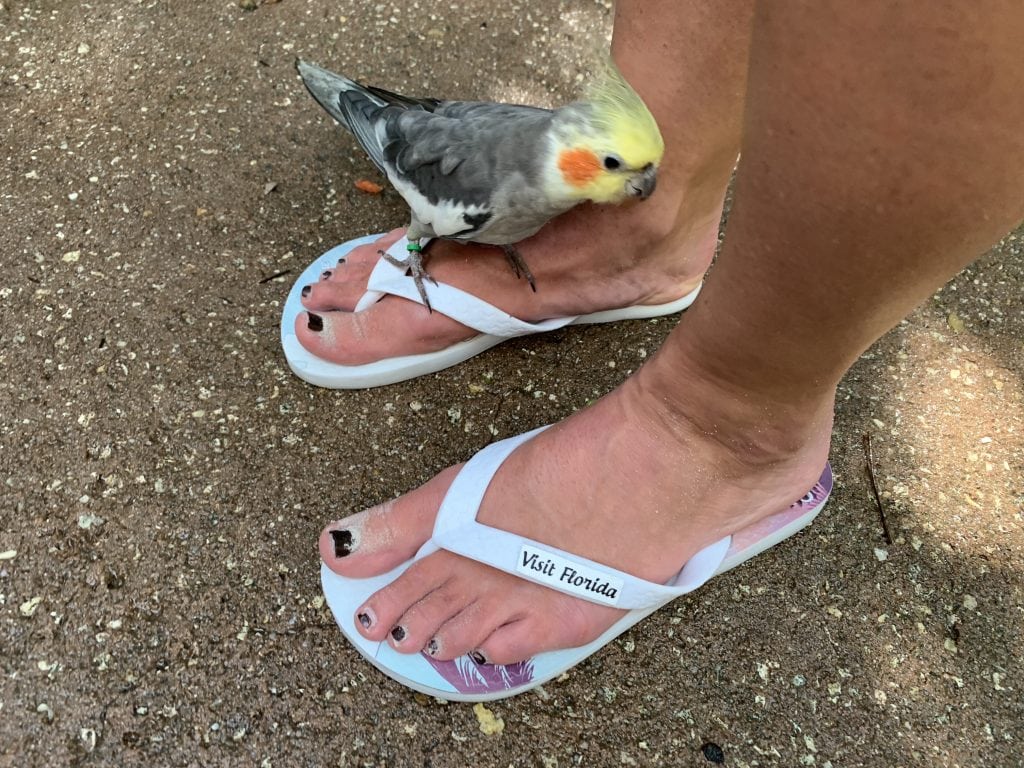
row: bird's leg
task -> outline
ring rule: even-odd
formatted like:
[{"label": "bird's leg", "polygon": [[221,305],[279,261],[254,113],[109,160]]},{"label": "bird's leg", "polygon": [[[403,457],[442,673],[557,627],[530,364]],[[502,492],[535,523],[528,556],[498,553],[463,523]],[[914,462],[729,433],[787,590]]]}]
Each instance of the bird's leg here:
[{"label": "bird's leg", "polygon": [[534,277],[528,266],[516,248],[511,245],[506,244],[500,246],[505,254],[516,277],[519,278],[525,277],[533,291],[536,292],[536,287]]},{"label": "bird's leg", "polygon": [[400,268],[408,270],[416,286],[425,307],[432,313],[432,309],[423,284],[424,277],[437,285],[437,281],[427,273],[423,265],[429,249],[434,240],[430,240],[426,246],[421,246],[419,241],[409,241],[407,245],[407,257],[404,261],[398,259],[383,250],[377,252],[389,263]]}]

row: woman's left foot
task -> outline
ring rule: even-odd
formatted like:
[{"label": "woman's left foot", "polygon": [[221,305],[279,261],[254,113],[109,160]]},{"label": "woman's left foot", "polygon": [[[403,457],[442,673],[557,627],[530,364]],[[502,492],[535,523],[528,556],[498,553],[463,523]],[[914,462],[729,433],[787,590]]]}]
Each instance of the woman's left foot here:
[{"label": "woman's left foot", "polygon": [[[525,279],[516,276],[501,248],[439,241],[431,245],[426,265],[431,278],[454,286],[527,323],[642,305],[659,305],[680,299],[698,286],[715,252],[724,188],[689,201],[684,207],[669,193],[639,204],[616,206],[581,205],[547,224],[540,232],[516,246],[535,276],[536,292]],[[301,291],[304,311],[295,318],[294,333],[302,347],[321,360],[348,366],[362,365],[385,359],[440,351],[479,333],[438,311],[430,312],[421,305],[397,296],[387,296],[359,313],[353,311],[365,292],[369,275],[380,259],[379,250],[388,248],[402,233],[396,230],[372,244],[359,247]]]},{"label": "woman's left foot", "polygon": [[[611,395],[521,445],[499,469],[485,495],[477,517],[480,522],[517,533],[654,582],[665,583],[700,549],[790,505],[816,483],[827,456],[831,426],[831,398],[808,410],[806,403],[780,426],[765,429],[763,405],[752,392],[750,398],[732,398],[696,371],[679,372],[687,381],[678,385],[688,392],[686,409],[668,409],[663,398],[654,397],[644,368]],[[599,636],[622,615],[617,609],[580,600],[443,550],[418,560],[390,585],[370,597],[350,619],[362,635],[373,641],[388,641],[398,652],[426,652],[441,661],[473,652],[490,663],[511,664],[545,651],[580,646]],[[348,578],[379,575],[412,558],[431,535],[435,514],[459,467],[453,467],[404,497],[328,525],[320,539],[320,555],[329,568]]]}]

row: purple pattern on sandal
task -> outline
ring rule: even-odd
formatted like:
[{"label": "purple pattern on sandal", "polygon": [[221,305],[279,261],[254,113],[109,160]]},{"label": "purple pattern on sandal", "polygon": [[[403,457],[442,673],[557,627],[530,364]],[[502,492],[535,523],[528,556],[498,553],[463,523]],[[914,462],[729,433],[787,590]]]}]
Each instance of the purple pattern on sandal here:
[{"label": "purple pattern on sandal", "polygon": [[786,525],[815,507],[821,505],[831,492],[833,485],[833,477],[830,465],[826,465],[818,481],[801,499],[795,502],[785,511],[777,513],[747,527],[733,535],[733,539],[727,556],[746,548],[769,535],[776,530]]},{"label": "purple pattern on sandal", "polygon": [[480,694],[517,688],[527,684],[533,679],[534,669],[532,660],[505,665],[478,664],[468,656],[463,656],[451,661],[437,661],[425,653],[421,654],[440,675],[459,692],[465,694]]}]

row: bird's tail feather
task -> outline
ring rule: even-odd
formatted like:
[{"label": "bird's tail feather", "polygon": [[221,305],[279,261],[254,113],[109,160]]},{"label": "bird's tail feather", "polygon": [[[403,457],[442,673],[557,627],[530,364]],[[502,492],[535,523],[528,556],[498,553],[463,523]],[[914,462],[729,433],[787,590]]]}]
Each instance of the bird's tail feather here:
[{"label": "bird's tail feather", "polygon": [[412,109],[421,109],[432,112],[441,104],[441,100],[430,98],[416,98],[403,95],[374,86],[364,86],[369,93],[391,105],[399,106]]},{"label": "bird's tail feather", "polygon": [[317,102],[337,121],[351,132],[376,165],[383,171],[383,149],[376,131],[373,119],[380,110],[393,102],[374,92],[379,89],[368,88],[357,82],[302,60],[297,60],[296,68],[306,88]]}]

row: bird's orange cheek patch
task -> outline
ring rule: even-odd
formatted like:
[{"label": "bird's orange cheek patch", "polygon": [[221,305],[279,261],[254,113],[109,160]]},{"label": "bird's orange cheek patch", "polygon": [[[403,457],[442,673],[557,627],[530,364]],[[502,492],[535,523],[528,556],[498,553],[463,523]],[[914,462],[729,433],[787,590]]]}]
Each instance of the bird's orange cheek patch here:
[{"label": "bird's orange cheek patch", "polygon": [[559,156],[558,166],[563,176],[568,183],[574,186],[584,186],[593,180],[601,171],[601,166],[597,157],[593,152],[587,149],[562,150]]}]

